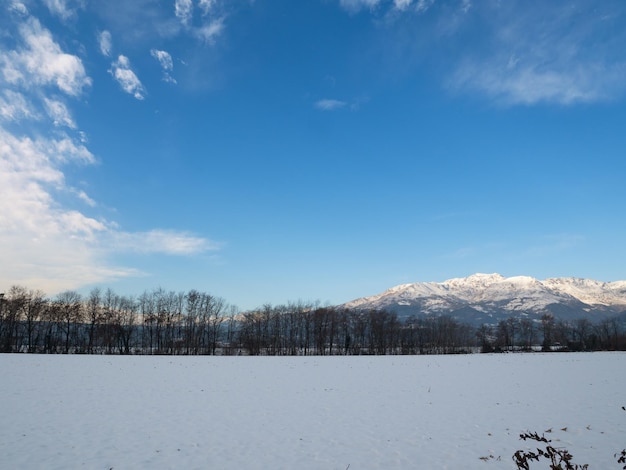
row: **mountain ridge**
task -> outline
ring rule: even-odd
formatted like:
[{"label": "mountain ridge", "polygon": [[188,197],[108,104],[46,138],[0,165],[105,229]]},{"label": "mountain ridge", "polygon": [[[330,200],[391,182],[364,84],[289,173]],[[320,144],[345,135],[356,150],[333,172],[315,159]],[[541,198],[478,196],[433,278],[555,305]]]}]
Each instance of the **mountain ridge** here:
[{"label": "mountain ridge", "polygon": [[528,276],[505,277],[497,273],[488,274],[476,273],[464,278],[454,278],[441,282],[419,282],[399,285],[390,288],[379,294],[353,300],[342,305],[344,308],[356,310],[383,309],[394,311],[401,317],[413,315],[450,315],[471,323],[492,322],[512,315],[529,317],[537,319],[546,314],[552,314],[555,318],[572,319],[584,318],[601,319],[626,313],[626,281],[605,282],[596,280],[572,277],[550,278],[541,280]]}]

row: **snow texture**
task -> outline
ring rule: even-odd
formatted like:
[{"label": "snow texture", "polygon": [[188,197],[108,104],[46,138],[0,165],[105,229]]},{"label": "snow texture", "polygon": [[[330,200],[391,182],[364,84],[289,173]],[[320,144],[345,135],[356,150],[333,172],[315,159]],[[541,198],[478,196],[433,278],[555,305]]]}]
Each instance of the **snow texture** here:
[{"label": "snow texture", "polygon": [[402,469],[515,468],[511,457],[515,450],[533,448],[532,443],[519,440],[519,434],[527,430],[542,433],[571,451],[577,463],[588,463],[595,469],[619,468],[612,454],[626,447],[625,353],[555,353],[445,356],[328,357],[224,357],[0,355],[0,468],[91,469],[340,469]]}]

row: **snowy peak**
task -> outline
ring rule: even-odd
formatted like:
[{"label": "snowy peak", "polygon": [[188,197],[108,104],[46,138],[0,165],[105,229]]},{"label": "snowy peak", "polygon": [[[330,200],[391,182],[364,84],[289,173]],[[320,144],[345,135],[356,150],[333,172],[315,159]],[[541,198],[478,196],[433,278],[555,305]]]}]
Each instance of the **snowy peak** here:
[{"label": "snowy peak", "polygon": [[615,305],[626,305],[626,281],[619,281],[608,283],[588,279],[574,278],[552,278],[543,281],[545,285],[559,291],[567,293],[585,303],[592,305],[604,305],[608,306]]},{"label": "snowy peak", "polygon": [[525,315],[540,315],[546,313],[575,313],[578,317],[594,311],[617,314],[626,311],[626,280],[609,283],[587,279],[571,278],[552,278],[541,281],[528,276],[505,277],[497,273],[489,274],[478,273],[467,277],[450,279],[442,282],[432,282],[404,284],[391,288],[381,294],[354,300],[343,305],[351,309],[370,309],[383,308],[396,311],[405,315],[414,314],[448,314],[458,311],[471,311],[482,312],[489,316],[515,313]]},{"label": "snowy peak", "polygon": [[488,274],[477,273],[464,278],[455,278],[445,281],[441,284],[448,287],[463,287],[461,288],[473,287],[477,288],[490,286],[491,285],[502,281],[506,279],[501,275],[496,273]]}]

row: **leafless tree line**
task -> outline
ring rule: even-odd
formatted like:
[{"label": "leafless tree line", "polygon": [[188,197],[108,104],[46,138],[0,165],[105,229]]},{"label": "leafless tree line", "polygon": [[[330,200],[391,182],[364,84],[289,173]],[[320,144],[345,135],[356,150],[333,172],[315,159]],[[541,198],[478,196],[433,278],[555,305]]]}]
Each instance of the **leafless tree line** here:
[{"label": "leafless tree line", "polygon": [[541,344],[544,350],[564,349],[573,350],[626,349],[626,333],[616,317],[595,324],[586,319],[566,322],[545,314],[539,322],[528,318],[510,317],[492,326],[484,325],[477,328],[448,316],[398,318],[395,313],[384,310],[358,311],[301,302],[277,306],[267,305],[252,311],[240,313],[222,299],[200,291],[176,292],[159,289],[145,292],[138,297],[119,295],[111,290],[94,289],[85,297],[74,291],[66,291],[49,300],[42,292],[14,285],[0,300],[0,352],[116,354],[212,354],[283,355],[441,354],[469,352],[474,350],[491,351],[534,350]]},{"label": "leafless tree line", "polygon": [[238,346],[251,355],[351,355],[372,354],[376,355],[399,354],[427,354],[467,352],[476,342],[472,328],[446,316],[428,319],[412,317],[401,321],[395,313],[384,310],[355,311],[333,307],[322,307],[299,303],[290,305],[273,307],[269,305],[255,311],[243,314],[239,322]]},{"label": "leafless tree line", "polygon": [[137,297],[119,295],[110,289],[103,291],[97,288],[84,297],[74,291],[66,291],[51,299],[47,299],[42,292],[14,285],[0,301],[0,352],[76,353],[105,354],[215,354],[219,343],[234,333],[235,309],[219,298],[194,290],[185,293],[157,289]]},{"label": "leafless tree line", "polygon": [[582,318],[572,321],[557,320],[550,314],[544,314],[538,323],[529,318],[510,317],[501,321],[495,326],[482,325],[475,331],[483,352],[500,351],[511,351],[515,350],[530,351],[537,345],[541,345],[541,350],[546,351],[560,350],[573,351],[618,350],[626,350],[626,333],[622,324],[617,317],[607,318],[596,323],[592,323],[588,318]]}]

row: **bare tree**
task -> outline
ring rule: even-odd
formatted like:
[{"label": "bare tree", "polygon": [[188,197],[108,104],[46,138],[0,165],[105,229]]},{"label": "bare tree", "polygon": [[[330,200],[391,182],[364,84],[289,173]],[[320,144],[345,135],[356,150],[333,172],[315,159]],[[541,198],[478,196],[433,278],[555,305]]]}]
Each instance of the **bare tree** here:
[{"label": "bare tree", "polygon": [[220,337],[222,324],[224,320],[224,312],[226,305],[223,299],[214,297],[205,293],[203,304],[203,311],[208,321],[207,327],[208,339],[208,345],[210,349],[210,353],[214,355],[216,352]]},{"label": "bare tree", "polygon": [[494,350],[493,337],[494,336],[492,330],[488,325],[482,324],[476,331],[476,336],[479,342],[481,348],[481,352],[486,353],[492,352]]},{"label": "bare tree", "polygon": [[593,326],[589,320],[585,318],[577,319],[574,329],[575,339],[574,341],[578,344],[574,346],[574,349],[579,349],[584,351],[592,347],[591,342],[591,335],[593,330]]},{"label": "bare tree", "polygon": [[119,352],[122,354],[130,354],[134,345],[133,336],[136,331],[135,326],[138,313],[138,304],[133,297],[121,297],[118,302],[118,309],[114,317],[117,331],[118,344]]},{"label": "bare tree", "polygon": [[156,330],[157,316],[155,313],[154,297],[146,291],[139,297],[139,310],[142,320],[142,325],[141,329],[142,335],[142,350],[144,354],[153,354],[155,349],[156,337]]},{"label": "bare tree", "polygon": [[555,323],[554,317],[550,314],[544,314],[541,318],[541,327],[543,336],[543,340],[542,351],[550,351],[553,341],[553,335]]},{"label": "bare tree", "polygon": [[78,344],[78,326],[83,319],[83,312],[80,294],[74,291],[65,291],[58,295],[56,301],[58,308],[57,312],[58,314],[57,320],[59,327],[64,334],[64,353],[69,353],[72,345]]},{"label": "bare tree", "polygon": [[533,321],[527,318],[522,318],[519,323],[519,331],[520,345],[524,351],[531,351],[535,338],[535,329]]},{"label": "bare tree", "polygon": [[89,323],[87,333],[88,336],[87,351],[90,354],[94,353],[97,329],[103,318],[102,307],[101,303],[102,301],[101,291],[98,287],[91,290],[91,291],[87,299],[85,308],[86,312],[86,318]]},{"label": "bare tree", "polygon": [[45,308],[46,301],[43,292],[38,290],[29,290],[27,296],[28,300],[25,311],[25,316],[24,320],[26,332],[27,344],[27,352],[36,352],[39,342],[39,333],[41,325],[42,315]]},{"label": "bare tree", "polygon": [[2,352],[15,352],[20,350],[22,341],[22,335],[20,329],[20,322],[27,308],[28,300],[28,293],[25,287],[13,285],[9,290],[2,300],[2,318],[0,322],[2,326],[1,339],[2,337],[1,348]]},{"label": "bare tree", "polygon": [[233,353],[235,346],[237,326],[237,321],[238,313],[237,307],[232,305],[228,307],[227,320],[227,324],[226,341],[227,347],[226,351],[229,355]]}]

